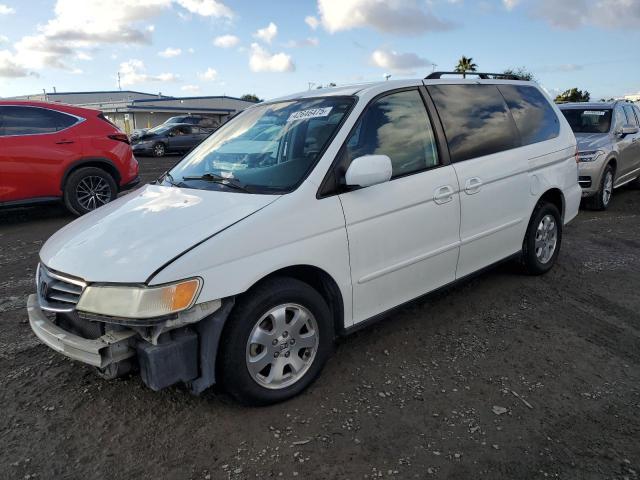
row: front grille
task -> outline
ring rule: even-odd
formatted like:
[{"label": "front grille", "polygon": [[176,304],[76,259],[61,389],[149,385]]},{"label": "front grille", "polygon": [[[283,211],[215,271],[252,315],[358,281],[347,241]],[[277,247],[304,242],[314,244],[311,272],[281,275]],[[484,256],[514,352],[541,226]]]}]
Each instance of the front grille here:
[{"label": "front grille", "polygon": [[86,285],[82,280],[77,279],[49,270],[43,265],[39,263],[36,276],[37,280],[37,292],[40,305],[43,310],[58,312],[68,312],[74,310],[75,306],[78,302],[81,294]]}]

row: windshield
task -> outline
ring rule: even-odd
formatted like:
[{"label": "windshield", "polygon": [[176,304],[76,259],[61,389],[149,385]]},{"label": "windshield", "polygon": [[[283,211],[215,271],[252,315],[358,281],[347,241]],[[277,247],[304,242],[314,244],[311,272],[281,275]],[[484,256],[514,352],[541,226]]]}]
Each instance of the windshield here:
[{"label": "windshield", "polygon": [[561,109],[563,113],[574,133],[608,133],[611,125],[612,109],[572,109]]},{"label": "windshield", "polygon": [[172,117],[168,119],[163,123],[165,124],[182,123],[182,122],[185,117]]},{"label": "windshield", "polygon": [[335,133],[354,102],[353,97],[333,97],[286,101],[259,105],[246,110],[219,129],[172,169],[164,180],[183,187],[206,189],[220,189],[231,184],[243,186],[244,191],[266,193],[285,192],[294,189],[314,166],[323,150]]}]

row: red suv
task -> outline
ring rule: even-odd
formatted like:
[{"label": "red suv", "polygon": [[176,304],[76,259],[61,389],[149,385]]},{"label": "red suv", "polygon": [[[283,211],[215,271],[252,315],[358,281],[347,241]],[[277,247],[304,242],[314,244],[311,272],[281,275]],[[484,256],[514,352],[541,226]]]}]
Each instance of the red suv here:
[{"label": "red suv", "polygon": [[133,155],[128,137],[97,110],[47,102],[15,101],[0,101],[0,206],[6,206],[56,200],[63,200],[67,208],[76,215],[82,215],[115,199],[119,192],[133,187],[139,182],[137,162]]}]

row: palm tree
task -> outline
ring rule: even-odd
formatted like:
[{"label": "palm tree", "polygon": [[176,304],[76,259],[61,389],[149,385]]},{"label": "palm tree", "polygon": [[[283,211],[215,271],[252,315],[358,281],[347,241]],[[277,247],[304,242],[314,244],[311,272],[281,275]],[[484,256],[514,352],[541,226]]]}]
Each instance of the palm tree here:
[{"label": "palm tree", "polygon": [[455,71],[463,74],[463,78],[466,78],[466,72],[475,72],[477,69],[477,65],[473,61],[471,57],[468,58],[464,56],[462,56],[458,63],[459,64],[455,67]]}]

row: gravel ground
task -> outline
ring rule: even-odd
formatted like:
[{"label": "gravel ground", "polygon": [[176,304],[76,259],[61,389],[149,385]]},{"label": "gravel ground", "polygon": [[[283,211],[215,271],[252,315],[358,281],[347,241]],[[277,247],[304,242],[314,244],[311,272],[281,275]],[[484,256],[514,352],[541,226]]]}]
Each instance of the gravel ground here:
[{"label": "gravel ground", "polygon": [[[37,342],[27,323],[25,297],[34,290],[33,277],[39,249],[52,233],[73,219],[61,207],[51,206],[0,212],[0,478],[148,479],[338,478],[637,479],[640,467],[640,190],[617,190],[609,212],[583,212],[566,230],[558,264],[544,277],[524,277],[513,264],[504,265],[438,295],[411,304],[370,328],[341,340],[320,379],[304,394],[284,404],[256,409],[242,408],[214,389],[196,398],[177,386],[154,394],[136,377],[107,382],[95,376],[91,368],[68,360]],[[154,178],[174,162],[177,158],[140,160],[145,181]]]}]

